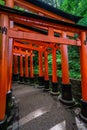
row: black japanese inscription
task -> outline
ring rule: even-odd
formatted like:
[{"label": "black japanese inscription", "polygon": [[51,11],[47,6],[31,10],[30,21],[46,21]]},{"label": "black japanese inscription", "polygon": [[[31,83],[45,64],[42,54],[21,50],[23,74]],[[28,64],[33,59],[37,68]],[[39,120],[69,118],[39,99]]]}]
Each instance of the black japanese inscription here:
[{"label": "black japanese inscription", "polygon": [[0,33],[5,34],[7,34],[7,28],[5,27],[1,27],[0,25]]}]

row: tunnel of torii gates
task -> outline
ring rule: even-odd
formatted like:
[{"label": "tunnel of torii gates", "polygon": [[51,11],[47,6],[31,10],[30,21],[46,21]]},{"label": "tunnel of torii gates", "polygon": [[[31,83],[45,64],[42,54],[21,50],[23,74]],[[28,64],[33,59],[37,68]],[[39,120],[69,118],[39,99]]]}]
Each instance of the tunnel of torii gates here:
[{"label": "tunnel of torii gates", "polygon": [[[50,12],[50,10],[46,11],[46,8],[42,9],[42,7],[38,7],[38,5],[34,3],[32,3],[36,1],[26,0],[28,1],[23,0],[19,1],[17,0],[6,0],[5,2],[6,6],[1,6],[0,4],[0,130],[7,130],[7,127],[8,119],[11,114],[11,104],[9,107],[9,103],[11,103],[12,93],[12,64],[13,66],[13,71],[14,79],[17,80],[18,73],[20,73],[19,79],[22,84],[23,80],[23,79],[25,75],[25,82],[28,82],[28,78],[29,79],[34,82],[34,74],[33,57],[35,56],[34,51],[38,52],[39,80],[39,84],[41,87],[44,83],[44,89],[45,91],[49,91],[49,84],[48,63],[48,57],[49,53],[52,54],[52,87],[51,94],[56,95],[60,94],[59,93],[57,69],[57,65],[56,60],[57,59],[56,52],[58,49],[61,53],[62,69],[62,75],[61,92],[60,101],[63,103],[67,105],[72,105],[76,102],[73,100],[72,89],[69,77],[68,56],[67,46],[70,45],[74,46],[78,46],[80,51],[80,55],[81,77],[82,96],[81,103],[81,110],[80,115],[81,119],[82,119],[87,122],[87,44],[86,39],[87,27],[79,26],[81,25],[76,25],[74,20],[69,18],[62,17],[57,15],[53,12]],[[14,7],[14,4],[23,7],[28,10],[28,9],[33,11],[37,13],[38,14],[31,14],[33,13],[19,11],[15,9],[11,9]],[[20,62],[20,72],[18,72],[18,61]],[[78,34],[78,38],[74,39],[74,34]],[[23,65],[23,57],[24,59],[24,64],[26,65]],[[30,73],[28,70],[29,66],[30,68]],[[42,6],[45,8],[46,4]],[[20,57],[20,60],[17,59]],[[30,59],[28,62],[28,58]],[[43,61],[44,58],[44,63]]]}]

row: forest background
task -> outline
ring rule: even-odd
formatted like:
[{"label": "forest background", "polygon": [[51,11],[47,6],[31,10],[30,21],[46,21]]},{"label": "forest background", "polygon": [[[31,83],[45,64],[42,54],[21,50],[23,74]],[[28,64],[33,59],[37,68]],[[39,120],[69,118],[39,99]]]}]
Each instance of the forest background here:
[{"label": "forest background", "polygon": [[[87,26],[87,0],[40,0],[38,1],[42,1],[50,5],[55,7],[56,8],[60,9],[66,12],[74,15],[80,16],[84,17],[76,24],[84,25],[82,26]],[[68,46],[68,50],[69,64],[69,70],[70,78],[80,79],[81,78],[80,71],[80,60],[79,55],[80,57],[79,51],[79,47],[72,46]],[[61,66],[61,56],[60,51],[57,51],[57,66],[58,70],[57,68],[58,71],[57,72],[59,77],[63,76],[62,75]],[[33,52],[35,53],[34,62],[34,68],[35,74],[38,74],[38,61],[37,58],[38,58],[37,54],[38,56],[37,52]],[[51,76],[52,72],[52,56],[51,53],[48,57],[49,63],[49,73]],[[3,5],[5,4],[4,0],[0,0],[0,4]],[[25,9],[23,9],[19,7],[15,6],[15,8],[23,11]]]}]

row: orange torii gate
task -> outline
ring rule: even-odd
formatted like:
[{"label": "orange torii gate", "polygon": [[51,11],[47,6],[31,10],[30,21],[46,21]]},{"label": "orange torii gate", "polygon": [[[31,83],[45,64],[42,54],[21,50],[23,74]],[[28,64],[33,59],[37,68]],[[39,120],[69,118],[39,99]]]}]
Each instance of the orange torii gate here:
[{"label": "orange torii gate", "polygon": [[[48,75],[48,64],[47,58],[46,55],[47,55],[46,51],[44,55],[45,59],[44,57],[45,61],[45,67],[46,69],[47,68],[46,70],[45,68],[45,75],[44,77],[43,74],[43,68],[41,64],[42,64],[41,60],[42,58],[43,57],[38,58],[40,59],[39,62],[40,60],[39,64],[41,65],[38,66],[41,66],[40,70],[42,70],[38,72],[40,72],[39,75],[40,75],[39,80],[39,84],[40,86],[44,85],[45,86],[45,90],[49,90],[49,83],[48,78],[49,80]],[[36,28],[32,28],[33,30],[33,31],[32,31],[32,30],[27,30],[30,29],[28,26],[20,25],[16,23],[16,25],[17,25],[15,29],[18,30],[22,31],[33,32],[34,34],[35,32],[34,31],[35,30],[36,32],[37,30],[36,34],[37,33],[40,33],[38,32],[43,33],[46,34],[48,33],[38,29],[45,29],[43,30],[48,31],[48,28],[39,26],[35,26],[37,27],[33,26]],[[45,43],[33,41],[34,44],[37,45],[35,44],[40,45],[47,47],[51,47],[52,49],[55,45],[56,44],[48,44],[46,43],[45,45]],[[66,34],[71,37],[74,37],[74,33],[67,32]],[[55,29],[57,30],[54,30],[54,32],[61,34],[64,32],[59,30]],[[25,40],[21,40],[21,42],[30,42],[26,40]],[[59,51],[59,46],[56,45],[56,50],[57,48]],[[66,74],[63,73],[64,76],[62,76],[63,78],[63,80]],[[64,62],[65,67],[66,66],[68,62],[65,64]],[[69,74],[68,77],[69,79]],[[66,79],[67,81],[67,76]],[[67,67],[66,69],[68,69]],[[55,92],[54,94],[56,94]],[[21,26],[23,27],[20,27]],[[20,43],[20,40],[19,41]],[[66,85],[66,82],[65,83]]]},{"label": "orange torii gate", "polygon": [[[31,56],[31,53],[28,50],[25,50],[23,51],[23,50],[21,50],[21,48],[16,48],[14,47],[14,49],[13,49],[13,58],[16,57],[16,60],[14,60],[14,62],[13,62],[14,64],[13,65],[14,65],[13,69],[14,68],[14,70],[15,70],[15,66],[16,66],[17,70],[16,70],[16,74],[15,73],[13,74],[13,79],[14,81],[18,81],[18,74],[19,72],[18,72],[18,55],[20,57],[20,76],[19,76],[20,82],[22,83],[25,80],[27,82],[29,77],[28,76],[29,76],[29,72],[28,72],[28,57]],[[24,70],[23,70],[23,57],[25,58],[25,73],[24,73]],[[25,74],[25,79],[24,79],[24,74]],[[14,71],[15,72],[15,71]]]},{"label": "orange torii gate", "polygon": [[[39,56],[38,60],[39,64],[39,84],[40,86],[44,85],[44,82],[48,82],[48,77],[47,79],[46,76],[47,78],[48,72],[47,65],[48,67],[47,63],[49,62],[46,63],[45,61],[45,68],[46,74],[45,72],[43,76],[43,70],[42,72],[43,68],[43,67],[42,63],[44,63],[40,61],[42,61],[42,51],[44,53],[44,57],[47,50],[47,53],[50,53],[50,51],[46,49],[49,47],[53,48],[55,46],[50,44],[49,46],[46,42],[46,44],[41,42],[39,43],[40,42],[35,42],[33,41],[33,44],[29,44],[28,42],[32,42],[32,41],[27,40],[29,41],[25,40],[21,40],[21,43],[19,39],[19,43],[18,40],[14,42],[14,47],[13,52],[14,54],[18,53],[23,54],[28,54],[25,52],[27,48],[27,51],[29,49],[38,51],[38,56]],[[33,67],[32,62],[32,58],[30,55],[30,69],[31,71],[32,69],[32,65]],[[33,78],[30,70],[30,77],[31,81],[33,80],[31,78]],[[20,48],[24,50],[18,51],[20,50],[16,48]],[[57,49],[59,50],[59,48],[57,45],[56,48]],[[45,88],[46,86],[49,88],[49,84],[48,86],[46,85],[45,84]],[[22,44],[26,42],[28,44]],[[17,64],[17,63],[14,62],[14,64],[18,65]],[[47,81],[45,81],[44,80],[45,77],[45,80],[47,80]],[[45,59],[48,57],[43,58]],[[40,45],[38,46],[36,46],[36,45]],[[34,47],[34,43],[35,45]],[[23,79],[22,77],[21,79]],[[46,90],[48,90],[47,88]],[[28,68],[27,69],[28,71]]]},{"label": "orange torii gate", "polygon": [[[22,83],[24,75],[23,72],[23,60],[22,55],[25,55],[25,77],[26,77],[25,81],[27,82],[29,74],[28,76],[28,56],[30,56],[30,81],[33,81],[34,80],[34,76],[33,72],[34,74],[33,69],[33,56],[35,55],[32,55],[32,50],[34,50],[38,51],[38,53],[41,51],[42,52],[46,50],[42,47],[41,50],[40,47],[32,46],[32,44],[27,44],[29,45],[24,44],[21,42],[19,43],[15,41],[14,44],[14,46],[13,53],[17,54],[15,53],[20,53],[21,54],[20,59],[20,69],[21,67],[20,75],[21,73],[20,80]],[[26,49],[24,51],[21,49]],[[21,43],[23,44],[20,44]],[[20,49],[22,50],[19,50]],[[16,65],[16,62],[15,63]]]},{"label": "orange torii gate", "polygon": [[[68,68],[68,60],[67,49],[67,45],[72,45],[80,47],[80,52],[81,70],[82,79],[81,77],[82,92],[81,109],[80,117],[87,122],[87,79],[87,44],[86,39],[87,27],[80,26],[75,24],[80,18],[81,17],[73,17],[73,16],[69,18],[70,15],[67,14],[67,18],[65,13],[63,18],[63,11],[61,17],[59,12],[59,14],[54,14],[56,13],[55,8],[52,13],[49,8],[46,12],[46,10],[48,6],[44,5],[44,8],[40,7],[36,8],[37,4],[35,5],[32,0],[28,0],[26,3],[24,0],[20,1],[16,0],[6,0],[6,6],[0,6],[0,43],[1,41],[0,48],[0,74],[1,72],[0,81],[1,85],[0,86],[0,129],[7,130],[7,119],[9,116],[11,112],[11,107],[9,107],[9,102],[11,102],[11,97],[12,93],[11,89],[12,89],[11,81],[12,77],[12,59],[13,51],[12,53],[13,47],[13,39],[28,40],[46,43],[51,44],[56,44],[61,46],[62,62],[62,91],[60,100],[64,103],[69,105],[74,103],[72,96],[70,83],[69,79]],[[48,29],[48,31],[47,35],[22,31],[16,30],[15,30],[13,25],[13,21],[20,24],[22,23],[23,25],[37,27],[42,28],[43,26]],[[52,91],[51,93],[55,95],[58,94],[57,78],[56,53],[56,47],[55,45],[52,49]],[[50,18],[25,12],[24,13],[20,11],[13,9],[12,9],[14,6],[14,2],[19,5],[23,6],[25,8],[30,9],[38,13],[41,13],[45,14],[50,17]],[[76,33],[79,35],[79,39],[75,40],[76,39],[71,39],[66,36],[66,32],[71,32]],[[62,36],[56,37],[55,37],[54,33],[55,28],[57,30],[61,30],[62,32]],[[48,82],[48,72],[46,72],[46,79]],[[45,54],[46,59],[45,64],[47,60],[47,50]],[[14,57],[15,61],[17,60],[17,57]],[[48,64],[46,64],[47,69],[46,70],[48,69]],[[7,8],[10,7],[12,7],[11,8]],[[65,67],[66,64],[66,69]],[[15,72],[17,71],[16,69]]]}]

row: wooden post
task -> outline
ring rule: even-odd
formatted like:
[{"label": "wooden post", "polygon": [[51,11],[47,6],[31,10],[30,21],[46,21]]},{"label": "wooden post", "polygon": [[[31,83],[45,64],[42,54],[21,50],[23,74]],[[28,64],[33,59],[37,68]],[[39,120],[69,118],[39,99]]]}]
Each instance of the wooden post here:
[{"label": "wooden post", "polygon": [[24,83],[24,75],[23,62],[23,57],[24,56],[20,55],[20,75],[19,80],[20,78],[20,83]]},{"label": "wooden post", "polygon": [[[39,86],[43,86],[44,85],[44,81],[43,68],[43,58],[42,60],[43,56],[43,52],[41,51],[39,51],[38,54],[39,67]],[[40,49],[42,47],[41,45]]]},{"label": "wooden post", "polygon": [[[8,75],[9,73],[8,80],[8,86],[7,90],[8,92],[11,91],[12,87],[12,71],[13,57],[13,39],[11,38],[9,38],[8,47]],[[13,22],[10,21],[11,26],[9,27],[13,26]],[[16,75],[16,80],[18,77],[18,75]]]},{"label": "wooden post", "polygon": [[7,54],[8,50],[8,46],[7,33],[9,25],[9,21],[8,16],[1,14],[0,15],[0,130],[7,130],[7,126],[6,123],[7,125],[6,115],[5,111],[6,113],[6,100],[7,86],[7,62],[8,64],[7,60],[8,52]]},{"label": "wooden post", "polygon": [[6,0],[6,6],[13,8],[14,6],[14,0]]},{"label": "wooden post", "polygon": [[30,83],[34,83],[34,74],[33,61],[33,52],[31,50],[30,61]]},{"label": "wooden post", "polygon": [[51,94],[56,95],[60,94],[59,93],[58,88],[57,75],[57,69],[56,56],[56,47],[54,47],[52,51],[52,89]]},{"label": "wooden post", "polygon": [[[72,98],[72,93],[71,86],[69,78],[69,73],[68,58],[68,54],[67,45],[61,45],[61,54],[62,68],[62,82],[61,86],[62,92],[60,99],[61,102],[67,105],[73,105],[74,103],[73,99]],[[63,32],[62,35],[63,38],[66,38],[66,32]]]},{"label": "wooden post", "polygon": [[[11,113],[12,109],[12,67],[13,53],[12,54],[13,46],[13,39],[8,37],[7,39],[8,43],[7,58],[7,65],[6,63],[7,69],[7,88],[6,103],[6,113],[7,117],[11,116],[12,111]],[[6,0],[6,6],[13,8],[14,6],[14,0]],[[9,27],[12,28],[13,28],[13,24],[14,26],[13,21],[9,21]],[[10,119],[8,123],[11,122]],[[14,78],[17,78],[17,74],[16,77]]]},{"label": "wooden post", "polygon": [[[67,45],[61,45],[61,54],[62,68],[62,84],[67,84],[65,85],[70,84],[69,76],[69,72],[68,59],[68,52]],[[63,32],[62,35],[63,38],[66,38],[66,32]]]},{"label": "wooden post", "polygon": [[[7,59],[8,57],[7,70],[7,90],[6,103],[6,113],[7,117],[11,116],[12,112],[12,62],[13,56],[12,52],[13,46],[13,41],[12,43],[13,39],[10,38],[8,44],[8,55]],[[18,75],[14,75],[16,76],[15,78],[17,81]],[[10,104],[10,105],[9,106],[9,104]]]},{"label": "wooden post", "polygon": [[29,80],[29,76],[28,63],[28,55],[26,53],[25,58],[25,82],[26,84]]},{"label": "wooden post", "polygon": [[18,56],[17,55],[13,55],[13,79],[14,81],[18,81],[18,74],[19,76],[18,71]]},{"label": "wooden post", "polygon": [[44,86],[45,84],[44,89],[45,91],[49,91],[49,81],[48,68],[48,52],[46,50],[44,53],[44,64],[45,68],[44,77],[45,81],[44,79]]},{"label": "wooden post", "polygon": [[8,80],[8,86],[7,91],[11,91],[12,87],[12,68],[13,56],[12,52],[13,48],[13,39],[10,38],[9,41],[9,45],[8,58],[8,75],[9,73]]},{"label": "wooden post", "polygon": [[[12,38],[8,38],[8,73],[9,75],[7,81],[8,79],[8,88],[7,88],[9,93],[10,90],[11,92],[12,86],[12,67],[13,53],[12,55],[13,51],[12,53],[13,47],[13,39]],[[6,0],[6,1],[5,5],[9,7],[14,8],[14,0]],[[14,24],[13,21],[10,21],[10,28],[13,28]]]},{"label": "wooden post", "polygon": [[81,119],[83,119],[86,123],[87,121],[87,47],[86,36],[86,32],[82,32],[80,37],[81,41],[80,54],[81,68],[81,79],[82,93],[81,107],[81,111],[80,115]]}]

